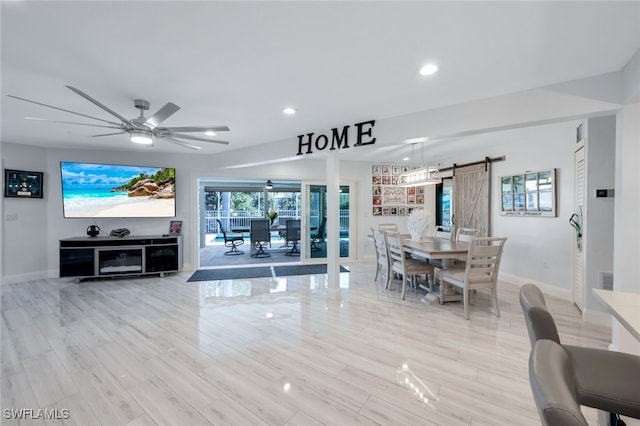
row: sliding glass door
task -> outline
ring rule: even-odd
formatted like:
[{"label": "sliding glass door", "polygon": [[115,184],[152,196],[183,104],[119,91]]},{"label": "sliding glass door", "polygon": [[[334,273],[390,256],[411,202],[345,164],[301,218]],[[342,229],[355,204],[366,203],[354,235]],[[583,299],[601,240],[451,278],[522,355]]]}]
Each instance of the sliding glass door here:
[{"label": "sliding glass door", "polygon": [[[303,244],[302,257],[309,263],[325,263],[327,256],[327,245],[337,243],[327,238],[327,223],[328,215],[334,212],[327,212],[327,187],[325,183],[304,182],[303,187]],[[355,208],[355,183],[341,183],[339,197],[339,241],[336,242],[339,244],[340,258],[352,260],[355,256],[354,250],[355,244],[354,232],[355,226],[350,219],[353,215],[351,210]]]}]

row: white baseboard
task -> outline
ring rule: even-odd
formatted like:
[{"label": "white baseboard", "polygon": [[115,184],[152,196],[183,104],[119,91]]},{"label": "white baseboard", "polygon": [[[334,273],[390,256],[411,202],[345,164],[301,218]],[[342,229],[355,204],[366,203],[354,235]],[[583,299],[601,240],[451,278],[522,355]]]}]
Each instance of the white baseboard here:
[{"label": "white baseboard", "polygon": [[551,296],[560,298],[564,300],[572,301],[570,289],[563,288],[553,285],[536,281],[529,278],[517,276],[516,275],[500,272],[499,275],[499,279],[506,281],[515,285],[521,287],[525,284],[529,283],[534,284],[539,287],[542,292]]},{"label": "white baseboard", "polygon": [[[562,288],[549,284],[535,281],[528,278],[520,277],[512,274],[504,273],[499,273],[499,279],[506,281],[520,287],[527,283],[532,283],[539,287],[544,294],[562,299],[567,301],[572,302],[571,289]],[[611,326],[611,316],[607,312],[590,309],[585,308],[582,313],[582,317],[584,321],[591,323],[607,326]]]},{"label": "white baseboard", "polygon": [[8,284],[13,284],[17,283],[50,278],[50,277],[47,271],[35,271],[21,274],[7,275],[3,276],[1,284],[3,285]]}]

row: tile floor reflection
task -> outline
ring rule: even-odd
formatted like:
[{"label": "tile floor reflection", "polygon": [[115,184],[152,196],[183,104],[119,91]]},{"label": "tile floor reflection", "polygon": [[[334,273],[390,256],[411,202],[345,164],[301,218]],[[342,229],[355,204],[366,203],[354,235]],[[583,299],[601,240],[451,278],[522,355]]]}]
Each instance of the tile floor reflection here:
[{"label": "tile floor reflection", "polygon": [[[400,300],[398,281],[388,290],[374,280],[374,263],[345,264],[352,272],[341,274],[340,283],[329,283],[325,275],[198,282],[186,282],[191,272],[159,277],[74,282],[64,279],[49,279],[2,286],[2,408],[49,409],[70,410],[64,424],[95,425],[341,425],[364,424],[401,425],[540,425],[529,387],[527,364],[530,347],[515,287],[501,282],[499,297],[502,317],[496,319],[490,310],[488,298],[480,292],[471,299],[471,321],[464,320],[460,302],[443,305],[423,303],[423,291],[408,291],[406,300]],[[576,309],[568,302],[549,297],[549,307],[557,319],[564,342],[606,348],[610,338],[607,329],[583,323]],[[14,419],[3,419],[3,425],[25,424]],[[595,411],[584,409],[588,419],[595,422]],[[61,420],[46,420],[47,424],[63,424]],[[46,424],[41,419],[26,424]]]}]

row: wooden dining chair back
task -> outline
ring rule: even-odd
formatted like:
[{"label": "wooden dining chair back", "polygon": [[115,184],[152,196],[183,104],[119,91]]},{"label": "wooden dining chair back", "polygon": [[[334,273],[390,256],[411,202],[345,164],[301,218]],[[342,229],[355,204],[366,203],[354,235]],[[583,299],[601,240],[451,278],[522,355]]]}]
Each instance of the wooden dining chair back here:
[{"label": "wooden dining chair back", "polygon": [[459,228],[456,232],[456,241],[469,242],[473,239],[479,237],[479,235],[480,231],[478,229],[470,228]]},{"label": "wooden dining chair back", "polygon": [[378,225],[378,229],[382,231],[387,231],[398,232],[398,225],[395,223],[382,223]]},{"label": "wooden dining chair back", "polygon": [[437,238],[451,240],[453,236],[453,234],[450,230],[446,230],[441,226],[437,226],[434,233],[434,237]]},{"label": "wooden dining chair back", "polygon": [[250,223],[250,236],[252,247],[255,251],[250,256],[256,258],[271,257],[269,253],[265,252],[265,247],[271,245],[270,234],[270,223],[269,219],[252,219]]},{"label": "wooden dining chair back", "polygon": [[469,305],[469,294],[471,290],[482,289],[489,289],[491,293],[491,298],[495,315],[500,316],[497,297],[497,285],[499,269],[504,246],[507,239],[506,237],[488,237],[484,238],[475,238],[470,241],[464,269],[457,268],[445,269],[442,272],[442,281],[453,285],[462,289],[465,319],[469,319],[468,309]]},{"label": "wooden dining chair back", "polygon": [[223,254],[228,255],[240,255],[244,253],[238,249],[238,246],[244,244],[244,239],[242,234],[230,233],[223,227],[222,222],[218,219],[216,219],[220,231],[223,235],[225,248],[226,247],[231,249]]},{"label": "wooden dining chair back", "polygon": [[405,249],[404,242],[409,236],[401,234],[396,232],[386,231],[384,234],[386,238],[386,243],[390,265],[390,272],[388,276],[388,282],[386,288],[390,287],[391,276],[394,271],[402,276],[402,286],[401,299],[405,298],[407,284],[411,283],[417,288],[417,276],[422,275],[426,275],[425,279],[429,281],[429,276],[433,277],[434,266],[424,261],[409,258]]},{"label": "wooden dining chair back", "polygon": [[300,241],[301,231],[301,223],[300,219],[289,219],[286,224],[286,245],[291,244],[291,249],[284,255],[289,256],[300,255],[300,252],[298,248],[298,245]]},{"label": "wooden dining chair back", "polygon": [[389,282],[390,266],[390,262],[387,249],[385,236],[383,232],[378,229],[371,228],[371,230],[373,237],[376,254],[376,270],[375,274],[374,281],[377,281],[379,275],[383,270],[385,274],[384,279],[385,288],[387,288]]},{"label": "wooden dining chair back", "polygon": [[[455,240],[459,242],[463,242],[468,243],[473,239],[479,237],[479,230],[471,228],[458,228],[455,233]],[[458,258],[453,261],[455,268],[464,268],[466,262],[465,258]]]}]

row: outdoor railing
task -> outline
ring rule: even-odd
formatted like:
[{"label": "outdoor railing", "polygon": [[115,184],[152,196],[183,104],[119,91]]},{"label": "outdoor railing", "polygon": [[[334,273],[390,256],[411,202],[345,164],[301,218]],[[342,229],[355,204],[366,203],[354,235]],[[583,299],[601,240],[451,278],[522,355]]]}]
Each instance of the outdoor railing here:
[{"label": "outdoor railing", "polygon": [[[205,233],[221,233],[216,219],[221,221],[225,229],[230,230],[234,228],[249,228],[251,219],[256,218],[264,218],[263,214],[257,212],[239,211],[231,211],[205,210]],[[277,220],[290,218],[299,219],[301,215],[300,210],[279,210]],[[349,225],[349,210],[340,210],[340,229],[348,229]],[[311,211],[311,226],[319,226],[319,211]]]}]

